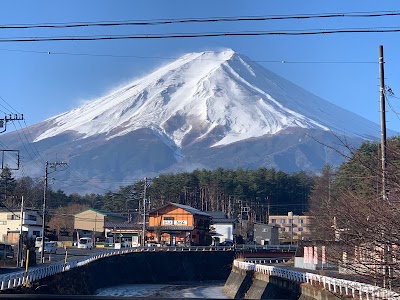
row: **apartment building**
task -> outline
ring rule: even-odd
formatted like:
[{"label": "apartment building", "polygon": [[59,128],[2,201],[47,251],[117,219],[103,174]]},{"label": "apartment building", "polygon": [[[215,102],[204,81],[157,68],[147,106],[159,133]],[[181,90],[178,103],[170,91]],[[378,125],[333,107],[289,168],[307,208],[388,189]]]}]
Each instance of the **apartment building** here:
[{"label": "apartment building", "polygon": [[311,218],[310,216],[302,215],[294,215],[291,211],[286,215],[272,215],[268,217],[269,224],[277,227],[279,232],[279,240],[287,242],[297,240],[301,240],[310,236],[311,232],[310,230]]}]

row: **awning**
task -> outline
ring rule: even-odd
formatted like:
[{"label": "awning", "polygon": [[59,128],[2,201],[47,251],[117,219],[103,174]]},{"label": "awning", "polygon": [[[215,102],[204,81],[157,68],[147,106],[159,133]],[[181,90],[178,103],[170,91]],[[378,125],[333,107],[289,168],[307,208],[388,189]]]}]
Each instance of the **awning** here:
[{"label": "awning", "polygon": [[154,230],[169,231],[190,231],[194,229],[194,226],[162,226],[158,227],[154,226],[150,226],[146,229],[150,230]]}]

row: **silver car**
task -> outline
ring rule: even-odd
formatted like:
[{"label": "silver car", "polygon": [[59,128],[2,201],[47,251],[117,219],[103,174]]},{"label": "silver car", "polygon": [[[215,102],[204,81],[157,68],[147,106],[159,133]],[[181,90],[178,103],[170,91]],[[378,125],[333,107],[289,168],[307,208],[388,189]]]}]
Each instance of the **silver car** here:
[{"label": "silver car", "polygon": [[[55,242],[45,242],[44,249],[44,253],[55,254],[57,253],[57,243]],[[42,247],[39,247],[39,252],[43,251],[42,250]]]}]

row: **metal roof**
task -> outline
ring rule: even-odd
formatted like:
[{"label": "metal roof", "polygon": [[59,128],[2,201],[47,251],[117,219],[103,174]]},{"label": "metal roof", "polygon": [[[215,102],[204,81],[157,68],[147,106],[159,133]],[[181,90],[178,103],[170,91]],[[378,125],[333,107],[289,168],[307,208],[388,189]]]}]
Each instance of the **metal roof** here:
[{"label": "metal roof", "polygon": [[133,223],[121,223],[105,222],[104,227],[104,228],[108,228],[113,229],[113,228],[124,229],[141,230],[142,229],[142,225]]},{"label": "metal roof", "polygon": [[[175,232],[180,231],[190,231],[194,229],[194,226],[160,226],[162,227],[157,227],[162,231],[171,231]],[[156,228],[156,226],[150,226],[146,229],[151,230],[155,230]]]},{"label": "metal roof", "polygon": [[88,209],[87,209],[73,215],[75,216],[87,211],[92,211],[96,213],[100,214],[104,216],[123,218],[126,219],[126,217],[121,215],[122,214],[110,212],[102,210],[98,210],[90,208]]},{"label": "metal roof", "polygon": [[200,210],[194,208],[190,206],[185,205],[176,203],[169,203],[175,206],[183,209],[187,211],[192,213],[192,214],[208,216],[209,217],[211,217],[211,215],[207,213]]},{"label": "metal roof", "polygon": [[230,219],[226,218],[222,219],[214,219],[214,217],[211,221],[212,224],[223,223],[227,224],[228,222],[229,224],[236,223],[237,221],[237,219]]},{"label": "metal roof", "polygon": [[167,204],[150,212],[150,214],[151,214],[161,209],[169,206],[170,205],[180,208],[189,212],[195,215],[201,215],[206,216],[211,218],[211,215],[207,213],[200,210],[194,208],[190,206],[176,203],[171,202]]}]

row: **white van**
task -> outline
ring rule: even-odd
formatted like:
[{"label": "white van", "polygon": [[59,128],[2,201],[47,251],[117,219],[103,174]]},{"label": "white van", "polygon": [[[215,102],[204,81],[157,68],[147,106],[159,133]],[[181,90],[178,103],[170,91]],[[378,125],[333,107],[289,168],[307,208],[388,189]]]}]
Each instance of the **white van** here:
[{"label": "white van", "polygon": [[79,239],[78,246],[79,249],[92,249],[93,247],[93,243],[92,238],[87,237],[83,237]]},{"label": "white van", "polygon": [[[40,248],[42,245],[42,237],[36,237],[35,242],[35,248]],[[45,242],[49,242],[49,238],[45,237]]]}]

